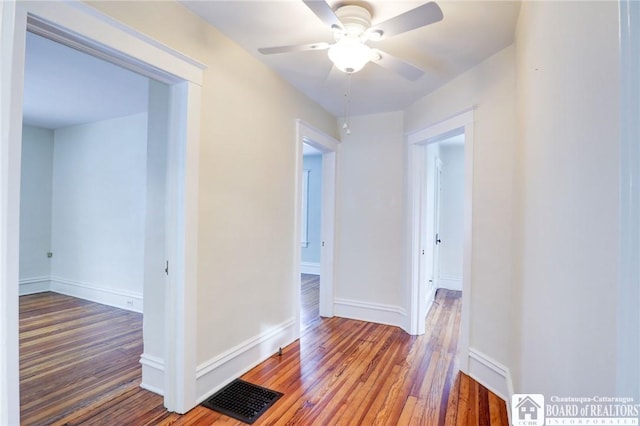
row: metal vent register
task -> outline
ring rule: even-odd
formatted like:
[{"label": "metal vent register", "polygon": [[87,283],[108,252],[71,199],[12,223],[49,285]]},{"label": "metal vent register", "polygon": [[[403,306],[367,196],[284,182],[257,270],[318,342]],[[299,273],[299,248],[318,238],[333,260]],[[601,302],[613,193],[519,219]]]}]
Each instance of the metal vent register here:
[{"label": "metal vent register", "polygon": [[236,379],[202,403],[201,405],[241,421],[248,424],[252,424],[271,406],[284,394],[259,386],[255,385],[239,379]]}]

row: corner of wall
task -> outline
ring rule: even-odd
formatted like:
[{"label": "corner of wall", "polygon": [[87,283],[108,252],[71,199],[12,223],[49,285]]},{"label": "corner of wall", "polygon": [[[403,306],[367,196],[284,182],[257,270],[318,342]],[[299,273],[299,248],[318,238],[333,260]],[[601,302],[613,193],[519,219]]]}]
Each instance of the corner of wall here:
[{"label": "corner of wall", "polygon": [[295,329],[298,325],[296,318],[292,318],[261,333],[198,365],[196,372],[196,391],[197,403],[201,402],[228,383],[246,372],[277,352],[279,348],[283,348],[294,342],[297,334]]},{"label": "corner of wall", "polygon": [[466,373],[475,380],[501,398],[506,402],[508,411],[509,409],[511,398],[514,393],[511,375],[509,368],[494,360],[490,357],[474,348],[470,347],[467,356],[469,368]]}]

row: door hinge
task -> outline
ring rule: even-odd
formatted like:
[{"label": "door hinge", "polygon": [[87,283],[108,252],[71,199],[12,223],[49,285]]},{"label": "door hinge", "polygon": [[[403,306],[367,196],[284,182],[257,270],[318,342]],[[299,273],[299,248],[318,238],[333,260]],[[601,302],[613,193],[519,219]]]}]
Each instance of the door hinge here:
[{"label": "door hinge", "polygon": [[169,262],[167,259],[166,264],[166,266],[164,272],[165,270],[166,275],[170,274],[169,273]]}]

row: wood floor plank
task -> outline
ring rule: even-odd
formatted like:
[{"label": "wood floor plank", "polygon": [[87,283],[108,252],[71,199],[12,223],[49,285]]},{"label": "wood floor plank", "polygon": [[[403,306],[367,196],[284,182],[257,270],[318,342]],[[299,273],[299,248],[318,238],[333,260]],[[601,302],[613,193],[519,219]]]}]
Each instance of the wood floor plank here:
[{"label": "wood floor plank", "polygon": [[[275,354],[241,377],[245,380],[283,392],[283,396],[254,425],[486,425],[507,426],[506,407],[503,401],[467,376],[459,373],[456,364],[457,342],[460,319],[460,293],[440,289],[426,321],[427,333],[422,336],[411,336],[395,327],[340,318],[320,318],[317,314],[319,280],[314,276],[302,277],[301,282],[304,308],[301,338],[284,349],[281,356]],[[23,425],[194,425],[243,425],[234,419],[200,406],[183,415],[166,412],[161,397],[139,387],[141,371],[139,361],[142,350],[141,315],[52,293],[24,296],[20,299],[21,361],[21,412]]]},{"label": "wood floor plank", "polygon": [[455,380],[452,387],[451,387],[449,395],[447,399],[447,405],[445,410],[446,412],[443,420],[440,424],[444,424],[444,426],[455,426],[457,423],[457,416],[459,411],[460,395],[460,385],[461,375],[456,375]]},{"label": "wood floor plank", "polygon": [[456,424],[458,426],[464,426],[473,425],[469,418],[472,407],[470,407],[470,387],[471,385],[469,377],[461,373],[460,378],[460,383],[459,388],[457,409]]}]

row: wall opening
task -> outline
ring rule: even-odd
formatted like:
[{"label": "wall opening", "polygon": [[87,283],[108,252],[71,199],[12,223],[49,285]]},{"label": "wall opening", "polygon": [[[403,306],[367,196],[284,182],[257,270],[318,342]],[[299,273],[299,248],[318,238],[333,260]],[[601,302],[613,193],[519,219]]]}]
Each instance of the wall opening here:
[{"label": "wall opening", "polygon": [[0,323],[0,368],[4,373],[0,393],[0,423],[19,423],[18,299],[19,287],[19,222],[21,145],[25,39],[27,29],[41,35],[170,85],[171,112],[169,137],[166,216],[167,256],[172,268],[168,276],[165,318],[164,363],[156,365],[165,381],[164,404],[171,411],[185,412],[195,405],[195,365],[195,312],[186,308],[194,303],[196,291],[197,249],[197,191],[200,100],[202,77],[205,66],[122,25],[84,4],[55,4],[22,2],[4,4],[0,9],[2,21],[2,54],[0,79],[3,90],[10,87],[2,101],[2,146],[0,161],[8,167],[1,168],[0,189],[0,217],[3,225],[0,231],[0,263],[4,272],[0,277],[0,304],[3,308]]}]

